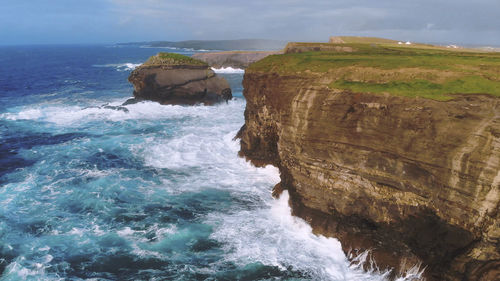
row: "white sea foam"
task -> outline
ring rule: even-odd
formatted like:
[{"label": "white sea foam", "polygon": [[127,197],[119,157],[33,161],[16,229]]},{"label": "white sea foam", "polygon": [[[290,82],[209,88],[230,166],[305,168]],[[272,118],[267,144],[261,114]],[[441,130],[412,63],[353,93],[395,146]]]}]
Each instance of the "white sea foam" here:
[{"label": "white sea foam", "polygon": [[227,74],[236,73],[244,73],[245,71],[244,69],[228,67],[224,67],[222,68],[212,68],[212,70],[216,73],[229,73]]},{"label": "white sea foam", "polygon": [[144,46],[140,46],[140,48],[155,49],[165,49],[178,51],[185,52],[210,52],[221,51],[219,50],[213,50],[203,49],[185,48],[172,47],[164,46],[158,46],[142,45]]},{"label": "white sea foam", "polygon": [[[388,272],[364,272],[359,266],[351,265],[341,248],[339,240],[314,235],[309,225],[302,220],[292,216],[288,201],[288,193],[284,192],[279,200],[271,199],[271,187],[280,181],[278,168],[273,167],[257,168],[237,156],[239,142],[232,139],[243,123],[244,100],[235,99],[228,103],[210,107],[202,106],[166,106],[151,102],[142,102],[125,106],[128,112],[104,107],[98,104],[92,107],[66,106],[61,105],[18,108],[14,111],[2,114],[0,118],[11,120],[32,120],[38,122],[47,122],[73,130],[79,126],[88,127],[88,122],[118,122],[132,119],[168,121],[163,123],[166,129],[173,124],[170,119],[180,118],[175,124],[181,124],[167,139],[163,133],[136,136],[140,141],[128,147],[133,155],[153,169],[170,169],[178,172],[166,177],[159,175],[162,185],[145,182],[133,187],[146,197],[155,194],[155,190],[160,189],[170,195],[216,189],[230,193],[232,198],[238,198],[242,203],[233,202],[230,211],[214,211],[200,218],[203,224],[209,224],[214,229],[211,237],[223,245],[224,257],[221,261],[199,269],[208,272],[214,272],[228,262],[243,266],[256,262],[286,270],[291,269],[307,273],[315,280],[386,280]],[[93,221],[84,227],[72,225],[50,232],[54,235],[65,235],[84,244],[92,239],[88,237],[115,233],[132,247],[131,253],[141,257],[148,256],[167,259],[160,245],[153,247],[144,233],[153,233],[159,245],[170,236],[180,234],[175,225],[153,224],[146,229],[138,229],[125,225],[116,229],[99,221]],[[51,259],[46,255],[34,264],[28,264],[19,260],[11,263],[7,270],[7,278],[42,276],[50,279],[44,270]],[[106,177],[113,174],[120,174],[116,185],[120,185],[128,175],[123,174],[117,169],[100,170],[88,168],[77,171],[69,169],[61,172],[85,176]],[[84,193],[105,196],[105,192],[114,192],[105,180]],[[21,194],[25,194],[26,185],[35,186],[36,178],[19,183],[7,185],[4,190],[16,189]],[[422,273],[417,266],[398,281],[409,280]],[[70,181],[71,177],[52,182],[53,186],[62,185],[61,181]],[[112,106],[120,106],[124,100],[119,100],[108,104]],[[6,208],[13,203],[4,201],[8,206],[0,206]],[[99,146],[92,149],[99,151]],[[122,185],[117,188],[122,192]]]},{"label": "white sea foam", "polygon": [[[86,107],[76,106],[49,106],[27,107],[20,108],[17,112],[0,113],[0,119],[11,120],[33,120],[52,123],[62,126],[77,125],[82,123],[102,120],[117,121],[121,121],[135,119],[147,119],[151,120],[160,119],[167,119],[189,117],[203,117],[210,114],[210,108],[201,105],[192,107],[173,105],[162,105],[158,103],[145,101],[125,106],[120,106],[125,100],[108,104],[109,106],[120,107],[120,108],[112,108],[100,105]],[[230,101],[229,106],[239,103],[241,105],[242,101]],[[219,106],[228,106],[224,104]]]},{"label": "white sea foam", "polygon": [[291,216],[291,211],[288,205],[288,194],[285,190],[279,200],[272,200],[267,207],[257,210],[244,210],[229,216],[220,214],[213,214],[211,218],[217,226],[212,236],[216,240],[224,243],[227,253],[226,260],[242,265],[252,262],[258,262],[283,269],[292,268],[307,272],[316,280],[386,280],[388,272],[365,272],[358,268],[352,268],[342,250],[340,242],[333,238],[329,238],[314,235],[309,225],[301,219]]},{"label": "white sea foam", "polygon": [[37,280],[36,276],[45,276],[45,270],[43,266],[37,266],[34,264],[33,269],[28,268],[22,265],[21,266],[21,262],[14,262],[8,265],[3,274],[2,277],[3,280],[28,280],[34,279],[32,280]]},{"label": "white sea foam", "polygon": [[[168,139],[150,138],[143,144],[137,147],[134,153],[143,157],[147,165],[159,168],[165,168],[181,171],[191,171],[189,176],[183,175],[182,180],[171,182],[166,180],[164,188],[173,193],[195,192],[210,188],[217,188],[228,191],[234,196],[256,207],[234,206],[231,213],[215,212],[208,215],[205,222],[213,225],[214,231],[211,237],[224,245],[225,257],[220,263],[231,262],[242,266],[256,262],[286,270],[290,268],[310,274],[314,280],[360,280],[379,281],[387,279],[389,272],[380,272],[375,267],[369,272],[365,272],[361,266],[352,265],[343,252],[340,243],[337,239],[314,235],[310,226],[301,219],[291,216],[291,210],[288,204],[288,192],[284,192],[278,201],[271,198],[271,187],[280,181],[278,169],[274,167],[256,168],[241,158],[236,157],[239,147],[239,142],[232,139],[243,122],[241,115],[242,108],[233,105],[210,109],[204,114],[204,118],[185,122],[174,138]],[[397,281],[411,280],[420,273],[416,271],[417,275],[408,274]]]},{"label": "white sea foam", "polygon": [[114,64],[96,65],[92,65],[95,67],[110,67],[114,68],[118,71],[129,71],[133,70],[142,64],[140,63],[123,63],[121,64]]}]

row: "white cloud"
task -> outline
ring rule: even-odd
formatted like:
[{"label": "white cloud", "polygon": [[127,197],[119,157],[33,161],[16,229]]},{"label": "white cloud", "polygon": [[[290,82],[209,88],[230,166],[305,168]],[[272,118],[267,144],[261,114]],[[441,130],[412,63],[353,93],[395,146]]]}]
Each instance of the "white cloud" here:
[{"label": "white cloud", "polygon": [[[500,21],[497,14],[500,9],[500,1],[494,0],[467,1],[459,0],[425,0],[415,1],[403,0],[399,1],[345,0],[326,0],[314,1],[292,0],[256,0],[252,1],[206,0],[173,1],[167,0],[110,0],[114,6],[113,10],[119,18],[119,24],[144,26],[144,30],[155,26],[168,37],[209,39],[258,37],[263,38],[275,38],[293,40],[326,40],[330,35],[337,34],[392,36],[404,36],[402,39],[430,41],[435,39],[438,33],[442,40],[451,41],[462,38],[456,32],[482,34],[496,34],[500,39]],[[427,30],[429,40],[419,30]]]}]

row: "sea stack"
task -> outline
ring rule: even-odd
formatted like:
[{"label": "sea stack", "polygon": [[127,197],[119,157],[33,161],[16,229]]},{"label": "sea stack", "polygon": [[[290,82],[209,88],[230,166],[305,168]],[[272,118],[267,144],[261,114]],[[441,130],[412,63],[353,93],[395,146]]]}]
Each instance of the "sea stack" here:
[{"label": "sea stack", "polygon": [[173,53],[160,53],[151,57],[147,61],[132,72],[128,79],[134,85],[134,97],[138,100],[150,100],[159,102],[163,104],[188,105],[199,104],[212,105],[222,101],[226,101],[232,98],[231,90],[227,81],[223,78],[216,75],[211,69],[207,63],[187,56]]},{"label": "sea stack", "polygon": [[309,222],[316,233],[338,238],[345,252],[371,251],[379,269],[393,268],[393,277],[402,275],[415,265],[420,266],[427,281],[500,280],[500,157],[500,54],[450,50],[442,47],[414,44],[409,47],[377,38],[342,37],[342,43],[291,43],[283,55],[269,56],[246,68],[243,84],[246,101],[245,123],[238,135],[241,139],[241,154],[258,166],[273,164],[280,169],[281,182],[274,188],[277,196],[281,190],[288,190],[293,214]]}]

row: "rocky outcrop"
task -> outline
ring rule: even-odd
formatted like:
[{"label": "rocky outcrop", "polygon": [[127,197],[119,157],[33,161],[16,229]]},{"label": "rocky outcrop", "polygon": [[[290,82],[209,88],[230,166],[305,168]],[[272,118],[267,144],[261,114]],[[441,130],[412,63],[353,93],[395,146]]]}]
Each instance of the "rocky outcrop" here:
[{"label": "rocky outcrop", "polygon": [[211,105],[215,103],[228,100],[232,98],[231,90],[227,81],[223,78],[218,76],[212,71],[208,65],[203,62],[177,54],[161,53],[151,58],[145,63],[134,70],[129,77],[129,81],[134,85],[134,98],[140,100],[150,100],[159,102],[163,104],[185,104],[190,105],[200,103],[207,105]]},{"label": "rocky outcrop", "polygon": [[272,164],[280,167],[281,179],[275,190],[288,189],[293,213],[311,223],[315,232],[339,238],[346,252],[353,250],[371,250],[378,266],[394,268],[395,275],[418,263],[424,268],[426,280],[500,280],[500,99],[489,95],[458,95],[448,101],[383,94],[355,93],[330,87],[330,74],[281,73],[248,69],[244,77],[244,95],[246,99],[245,123],[238,135],[241,139],[241,154],[258,166]]},{"label": "rocky outcrop", "polygon": [[244,69],[248,67],[249,65],[270,55],[279,54],[283,52],[279,51],[227,51],[225,52],[221,52],[199,53],[193,55],[193,59],[194,58],[198,59],[207,63],[212,67],[217,68],[226,68],[228,67]]}]

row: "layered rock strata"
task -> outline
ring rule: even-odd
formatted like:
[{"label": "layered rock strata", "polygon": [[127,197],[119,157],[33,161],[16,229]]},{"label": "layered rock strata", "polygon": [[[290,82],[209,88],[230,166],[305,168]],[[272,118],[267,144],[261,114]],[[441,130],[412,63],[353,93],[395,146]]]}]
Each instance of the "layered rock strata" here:
[{"label": "layered rock strata", "polygon": [[212,67],[217,68],[226,68],[228,67],[244,69],[248,67],[249,65],[270,55],[283,53],[280,51],[226,51],[222,52],[198,53],[193,55],[193,59],[194,58],[198,59],[207,63]]},{"label": "layered rock strata", "polygon": [[250,70],[246,71],[243,83],[246,101],[245,123],[238,135],[241,139],[241,154],[258,166],[272,164],[280,167],[281,181],[275,189],[288,189],[294,214],[311,223],[315,232],[339,238],[345,251],[370,250],[380,268],[394,268],[394,275],[400,274],[415,264],[421,263],[427,280],[500,280],[500,99],[489,95],[456,95],[448,101],[380,94],[359,93],[331,88],[329,74],[284,73]]},{"label": "layered rock strata", "polygon": [[139,100],[150,100],[159,102],[163,104],[185,104],[190,105],[200,103],[208,105],[231,99],[232,95],[230,87],[227,81],[223,78],[216,75],[206,63],[186,57],[175,54],[161,54],[151,58],[145,63],[134,70],[129,77],[129,81],[134,85],[134,97]]}]

